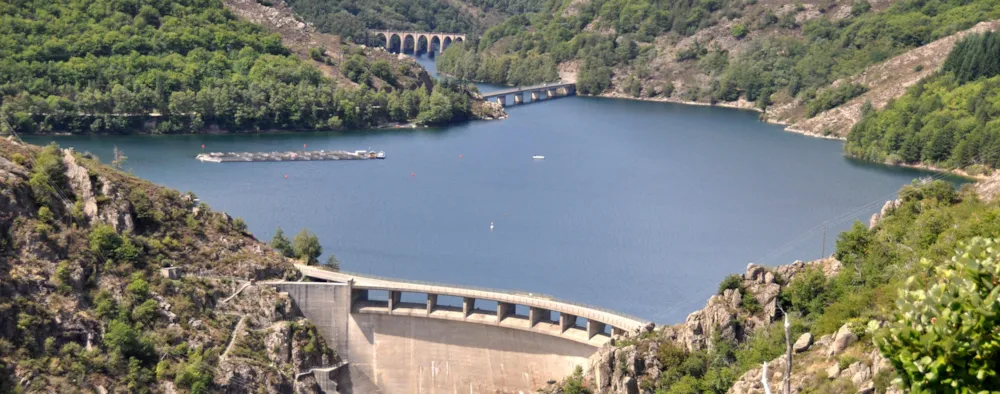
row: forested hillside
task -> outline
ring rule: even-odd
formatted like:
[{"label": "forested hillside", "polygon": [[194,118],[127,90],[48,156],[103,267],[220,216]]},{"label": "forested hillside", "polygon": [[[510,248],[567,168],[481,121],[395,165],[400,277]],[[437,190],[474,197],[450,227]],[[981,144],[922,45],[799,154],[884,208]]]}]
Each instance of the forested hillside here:
[{"label": "forested hillside", "polygon": [[[868,66],[910,49],[970,27],[979,21],[1000,18],[1000,4],[990,0],[951,1],[941,0],[905,0],[893,2],[841,1],[767,2],[736,0],[689,1],[685,0],[653,1],[593,0],[581,2],[549,2],[543,11],[511,19],[487,31],[477,45],[456,46],[441,57],[439,70],[462,77],[496,83],[526,82],[516,71],[519,62],[533,62],[549,69],[535,73],[528,83],[552,80],[556,67],[577,78],[579,92],[593,94],[615,92],[636,97],[667,98],[712,102],[745,99],[764,109],[774,103],[800,102],[813,115],[865,91],[861,86],[824,91],[833,81],[859,73]],[[497,61],[515,55],[514,60]]]},{"label": "forested hillside", "polygon": [[1000,70],[1000,33],[992,32],[980,35],[971,35],[956,44],[939,73],[909,89],[905,95],[880,111],[866,111],[864,118],[849,134],[846,149],[852,155],[866,159],[891,163],[924,164],[947,168],[966,169],[975,176],[1000,167]]},{"label": "forested hillside", "polygon": [[[282,37],[236,18],[219,0],[188,0],[138,3],[114,0],[61,0],[48,2],[0,1],[0,100],[0,131],[27,133],[66,131],[74,133],[122,133],[140,130],[159,133],[191,132],[214,126],[233,131],[280,129],[327,129],[368,127],[391,121],[409,121],[424,113],[423,120],[449,121],[470,116],[468,95],[460,89],[436,89],[433,94],[449,99],[433,101],[435,105],[449,104],[448,108],[432,109],[432,93],[415,70],[388,57],[375,61],[368,52],[350,45],[340,46],[337,53],[314,47],[309,58],[296,57],[282,42]],[[407,102],[405,110],[389,111],[389,101]],[[334,79],[324,76],[319,67],[333,68]],[[454,115],[446,119],[431,115],[431,110]]]}]

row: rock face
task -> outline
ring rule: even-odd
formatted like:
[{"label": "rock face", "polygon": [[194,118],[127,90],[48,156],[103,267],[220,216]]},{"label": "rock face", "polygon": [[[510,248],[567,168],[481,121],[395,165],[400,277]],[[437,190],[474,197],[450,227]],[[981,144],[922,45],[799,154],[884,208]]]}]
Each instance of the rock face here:
[{"label": "rock face", "polygon": [[874,228],[878,223],[881,219],[885,217],[887,213],[889,213],[897,208],[901,205],[902,201],[900,198],[895,200],[891,200],[886,202],[878,213],[874,213],[870,219],[869,224],[869,228]]},{"label": "rock face", "polygon": [[[90,178],[89,171],[84,167],[79,165],[71,149],[64,150],[63,162],[66,167],[66,171],[68,182],[79,202],[83,203],[83,212],[89,221],[93,221],[97,217],[98,211],[98,207],[96,198]],[[66,210],[72,210],[73,206],[68,206]]]}]

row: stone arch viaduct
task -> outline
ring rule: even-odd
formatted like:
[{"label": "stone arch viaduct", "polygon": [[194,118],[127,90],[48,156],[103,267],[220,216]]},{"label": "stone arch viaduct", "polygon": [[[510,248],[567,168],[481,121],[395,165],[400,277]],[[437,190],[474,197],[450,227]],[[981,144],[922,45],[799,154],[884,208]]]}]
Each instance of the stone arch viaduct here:
[{"label": "stone arch viaduct", "polygon": [[340,393],[409,393],[460,392],[464,393],[535,392],[549,381],[567,376],[578,366],[587,368],[587,360],[600,346],[609,342],[612,335],[648,329],[651,325],[645,320],[608,310],[555,299],[539,294],[417,282],[326,270],[316,267],[297,265],[305,281],[268,283],[289,295],[300,312],[313,323],[346,363],[336,377],[323,377]]},{"label": "stone arch viaduct", "polygon": [[406,45],[408,39],[412,41],[414,50],[417,50],[420,39],[426,40],[427,50],[430,51],[433,43],[438,45],[438,53],[442,53],[452,42],[466,41],[466,34],[450,33],[418,32],[412,31],[398,31],[378,30],[371,32],[372,36],[377,37],[382,36],[385,40],[387,50],[391,45],[393,36],[399,39],[401,52]]}]

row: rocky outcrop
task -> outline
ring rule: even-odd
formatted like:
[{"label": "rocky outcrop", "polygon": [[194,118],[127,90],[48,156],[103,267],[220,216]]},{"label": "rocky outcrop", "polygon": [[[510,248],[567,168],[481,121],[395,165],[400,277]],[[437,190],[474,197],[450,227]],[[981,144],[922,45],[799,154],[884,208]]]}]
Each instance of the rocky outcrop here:
[{"label": "rocky outcrop", "polygon": [[1000,171],[987,179],[981,181],[976,184],[976,191],[983,200],[988,201],[994,201],[1000,194]]},{"label": "rocky outcrop", "polygon": [[902,199],[897,199],[893,200],[890,200],[885,203],[879,212],[873,214],[869,221],[869,228],[873,228],[888,214],[899,207],[902,203]]},{"label": "rocky outcrop", "polygon": [[[64,149],[63,162],[66,168],[66,173],[68,182],[71,189],[76,196],[78,202],[82,204],[82,209],[83,213],[89,221],[93,221],[98,215],[98,206],[96,197],[90,177],[89,170],[77,163],[77,160],[72,149]],[[67,210],[70,211],[74,208],[71,201],[67,201]]]},{"label": "rocky outcrop", "polygon": [[132,215],[132,206],[128,199],[126,192],[113,182],[108,179],[103,177],[98,177],[101,187],[101,194],[107,199],[99,208],[97,216],[100,222],[110,225],[118,232],[133,232],[135,225]]}]

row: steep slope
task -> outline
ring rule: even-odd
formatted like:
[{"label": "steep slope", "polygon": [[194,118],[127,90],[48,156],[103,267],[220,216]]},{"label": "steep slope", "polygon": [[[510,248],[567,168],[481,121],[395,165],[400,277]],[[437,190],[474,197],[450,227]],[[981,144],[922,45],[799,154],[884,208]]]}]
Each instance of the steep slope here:
[{"label": "steep slope", "polygon": [[[958,191],[945,181],[920,182],[902,189],[898,200],[888,201],[867,227],[857,222],[852,230],[839,234],[833,259],[768,268],[749,265],[745,274],[726,278],[704,308],[691,314],[683,324],[659,328],[634,335],[616,337],[592,357],[586,370],[546,388],[545,392],[570,394],[587,393],[763,393],[761,363],[768,362],[767,381],[775,394],[785,374],[784,356],[786,349],[782,311],[786,311],[794,356],[790,378],[792,393],[901,393],[891,382],[904,373],[898,367],[910,368],[912,375],[934,377],[916,370],[928,364],[878,349],[887,342],[889,329],[905,330],[916,324],[907,321],[913,301],[896,297],[900,288],[920,289],[937,280],[953,287],[941,294],[950,294],[964,283],[934,269],[941,266],[967,264],[970,273],[995,287],[999,265],[992,259],[992,270],[962,261],[964,244],[978,237],[1000,235],[1000,202],[984,202],[970,187]],[[977,357],[957,344],[982,334],[987,337],[980,342],[988,355],[991,351],[998,303],[970,301],[970,305],[960,305],[957,298],[947,298],[935,318],[927,318],[919,324],[935,325],[922,349],[943,349],[937,361],[959,359],[961,354]],[[969,383],[988,385],[996,381],[989,373],[976,377],[977,371],[944,361],[950,368],[939,377],[965,377]],[[960,331],[956,320],[968,315],[941,311],[981,307],[988,309],[975,315],[983,328]],[[940,347],[944,342],[957,343],[952,347]],[[919,343],[919,333],[910,337]]]},{"label": "steep slope", "polygon": [[842,138],[846,138],[852,127],[860,121],[865,103],[870,103],[873,109],[879,110],[885,107],[890,101],[903,96],[907,89],[940,69],[955,43],[969,34],[996,31],[1000,26],[1000,21],[980,22],[974,27],[911,50],[886,61],[872,66],[856,76],[834,82],[833,87],[843,84],[856,84],[866,87],[866,92],[840,105],[809,118],[804,118],[806,109],[799,105],[789,105],[776,107],[768,113],[767,120],[790,124],[789,130],[815,136]]},{"label": "steep slope", "polygon": [[290,263],[245,231],[245,222],[211,210],[192,195],[166,189],[97,163],[97,158],[52,146],[40,148],[0,138],[0,392],[284,392],[317,392],[316,382],[310,377],[296,381],[296,374],[314,367],[331,365],[338,360],[309,322],[294,315],[291,300],[266,287],[248,286],[253,280],[286,277],[295,272]]}]

